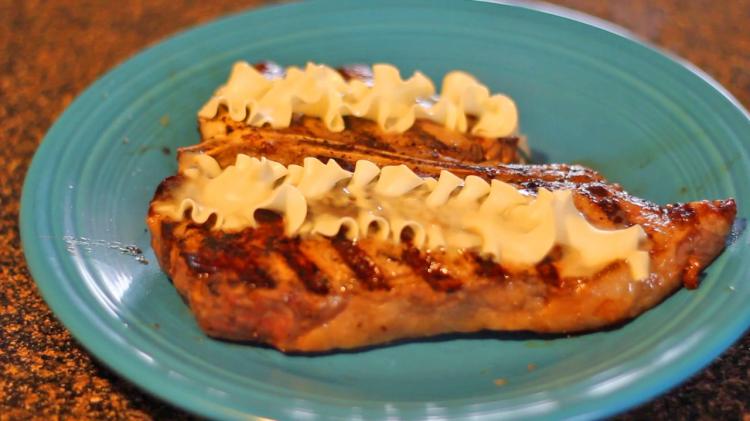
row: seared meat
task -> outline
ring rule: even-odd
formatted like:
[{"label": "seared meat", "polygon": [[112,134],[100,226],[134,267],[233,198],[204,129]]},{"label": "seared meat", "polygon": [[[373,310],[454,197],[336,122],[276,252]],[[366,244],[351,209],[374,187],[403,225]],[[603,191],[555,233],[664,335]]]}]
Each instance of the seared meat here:
[{"label": "seared meat", "polygon": [[[575,165],[520,165],[526,148],[521,138],[486,139],[447,130],[435,123],[419,120],[403,134],[385,134],[373,122],[347,116],[345,131],[331,134],[317,118],[297,117],[288,128],[253,127],[231,119],[222,108],[213,119],[199,118],[202,143],[179,150],[180,172],[162,182],[156,192],[146,222],[152,234],[152,244],[160,264],[189,305],[200,327],[210,336],[268,344],[283,351],[304,352],[354,348],[446,333],[488,330],[566,333],[597,329],[636,317],[681,287],[697,288],[700,272],[721,252],[737,211],[733,199],[660,206],[633,197],[592,170]],[[380,166],[405,164],[419,175],[437,177],[443,168],[461,177],[476,175],[486,180],[497,179],[534,194],[539,188],[571,190],[577,207],[595,227],[613,229],[640,224],[647,235],[643,248],[649,252],[651,273],[646,279],[634,280],[626,263],[618,260],[589,277],[563,278],[559,274],[560,249],[555,249],[539,264],[521,269],[505,267],[470,251],[421,250],[411,245],[410,230],[404,231],[399,244],[369,236],[352,242],[342,234],[329,238],[316,234],[293,237],[285,236],[281,216],[268,211],[256,211],[257,227],[229,233],[212,228],[212,217],[204,224],[196,224],[188,218],[178,222],[154,211],[153,203],[168,200],[183,181],[189,154],[209,154],[223,168],[234,163],[238,153],[267,158],[285,165],[301,164],[305,157],[336,160],[343,168],[352,170],[356,161],[364,158]],[[344,77],[366,80],[372,77],[368,66],[350,66],[339,70]],[[283,75],[283,69],[271,63],[260,63],[256,67],[270,77]]]},{"label": "seared meat", "polygon": [[[199,118],[199,127],[203,141],[209,141],[226,137],[274,140],[277,137],[293,140],[302,139],[310,141],[332,141],[347,147],[367,148],[379,151],[435,160],[456,160],[468,163],[483,163],[487,164],[525,162],[529,154],[524,138],[518,136],[499,138],[485,138],[446,129],[439,124],[428,120],[417,120],[411,128],[403,133],[383,133],[374,121],[349,116],[345,117],[346,130],[337,133],[329,131],[319,119],[299,116],[292,123],[289,128],[273,129],[268,127],[258,128],[231,119],[225,109],[221,108],[213,119]],[[372,77],[370,66],[354,65],[337,69],[346,79],[353,78],[369,81]],[[254,66],[270,78],[283,76],[284,69],[272,62],[263,62]]]},{"label": "seared meat", "polygon": [[[600,228],[620,228],[640,223],[648,236],[644,246],[651,256],[651,275],[645,280],[634,281],[625,262],[617,261],[589,278],[560,278],[556,266],[558,256],[554,252],[538,265],[514,272],[472,252],[425,252],[410,245],[408,234],[400,245],[369,237],[352,242],[340,235],[332,238],[315,235],[293,238],[285,237],[279,215],[259,210],[259,226],[232,233],[224,232],[186,220],[177,222],[151,211],[147,221],[153,236],[152,244],[160,263],[191,308],[202,330],[214,337],[265,343],[284,351],[320,351],[367,346],[405,338],[418,338],[442,333],[490,330],[566,333],[596,329],[633,318],[662,301],[682,285],[697,287],[699,274],[722,250],[737,210],[733,199],[660,206],[632,197],[616,185],[608,184],[596,172],[577,166],[556,165],[540,166],[473,165],[450,159],[433,160],[423,156],[409,156],[406,150],[388,151],[350,143],[313,139],[290,133],[260,133],[256,136],[228,136],[182,150],[180,154],[200,152],[211,154],[223,167],[234,162],[236,153],[264,156],[284,164],[300,164],[305,156],[331,157],[350,169],[356,159],[366,158],[381,166],[404,162],[423,176],[436,176],[442,168],[463,176],[474,174],[487,179],[495,178],[533,192],[540,187],[573,190],[575,204],[591,223]],[[179,174],[163,181],[153,200],[167,200],[183,176]]]},{"label": "seared meat", "polygon": [[284,133],[271,129],[261,128],[250,134],[231,133],[227,135],[206,140],[197,145],[179,149],[178,158],[186,154],[205,153],[216,159],[222,168],[234,164],[237,154],[242,153],[251,156],[263,156],[286,165],[300,163],[304,157],[315,157],[324,162],[334,158],[344,169],[351,170],[358,159],[370,160],[380,165],[392,165],[405,164],[416,173],[425,176],[437,175],[441,169],[446,169],[459,176],[479,175],[486,179],[498,178],[506,182],[519,184],[554,182],[552,183],[604,181],[602,176],[590,169],[576,165],[556,164],[542,165],[500,164],[492,162],[477,164],[443,156],[436,159],[425,157],[421,146],[410,147],[397,151],[389,151],[366,146],[294,134]]}]

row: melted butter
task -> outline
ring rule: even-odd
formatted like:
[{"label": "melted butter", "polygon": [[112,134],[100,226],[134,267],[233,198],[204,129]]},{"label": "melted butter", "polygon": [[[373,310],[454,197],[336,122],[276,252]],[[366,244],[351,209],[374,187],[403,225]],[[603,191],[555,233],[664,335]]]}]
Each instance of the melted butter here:
[{"label": "melted butter", "polygon": [[[269,79],[246,62],[239,62],[234,65],[228,80],[199,111],[199,117],[214,118],[222,104],[227,107],[230,118],[256,126],[267,124],[274,128],[288,127],[294,114],[301,114],[320,118],[329,130],[339,132],[345,129],[344,116],[356,116],[374,121],[386,132],[403,132],[409,129],[417,118],[430,119],[450,129],[485,137],[501,137],[515,134],[518,124],[518,113],[514,102],[506,96],[498,94],[491,95],[488,88],[466,73],[454,70],[444,77],[441,95],[435,99],[435,88],[431,80],[418,71],[406,81],[402,79],[397,68],[387,64],[373,65],[373,84],[367,84],[359,80],[345,81],[337,71],[327,66],[308,63],[304,69],[289,67],[282,78]],[[468,116],[476,116],[476,123],[470,128]]]},{"label": "melted butter", "polygon": [[154,210],[175,220],[181,220],[187,212],[192,220],[202,224],[215,214],[215,228],[230,231],[257,226],[253,215],[257,209],[267,209],[283,214],[286,232],[288,236],[314,234],[334,237],[343,227],[350,240],[370,235],[398,243],[405,228],[412,230],[415,247],[430,249],[475,249],[508,267],[520,269],[540,263],[556,245],[563,250],[559,270],[566,277],[587,276],[616,261],[625,261],[634,279],[644,279],[649,273],[649,255],[638,247],[645,237],[643,229],[637,225],[618,230],[602,230],[591,225],[574,205],[572,192],[568,190],[549,191],[541,187],[536,196],[526,195],[509,184],[494,179],[489,183],[474,175],[463,179],[443,170],[438,179],[419,177],[404,165],[379,167],[368,161],[358,161],[353,172],[344,170],[332,159],[325,164],[314,158],[305,158],[303,166],[291,165],[287,167],[264,158],[259,159],[239,154],[235,163],[222,170],[214,159],[206,155],[188,155],[181,186],[176,189],[170,200],[154,203]]}]

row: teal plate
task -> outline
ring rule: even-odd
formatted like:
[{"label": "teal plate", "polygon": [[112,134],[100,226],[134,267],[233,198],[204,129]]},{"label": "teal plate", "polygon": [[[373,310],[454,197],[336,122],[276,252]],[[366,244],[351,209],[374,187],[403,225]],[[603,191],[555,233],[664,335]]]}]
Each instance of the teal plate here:
[{"label": "teal plate", "polygon": [[[709,363],[750,325],[748,235],[741,235],[711,267],[698,291],[681,291],[653,310],[617,329],[567,338],[548,338],[505,335],[412,342],[360,352],[314,356],[288,356],[270,349],[211,340],[200,332],[187,308],[156,263],[143,222],[148,203],[158,182],[175,171],[174,149],[197,142],[195,112],[226,77],[234,60],[274,60],[283,64],[375,62],[396,63],[406,75],[418,68],[438,80],[450,69],[468,69],[494,90],[512,95],[519,105],[523,132],[550,161],[581,162],[594,167],[635,194],[660,203],[735,196],[745,218],[750,200],[749,117],[731,96],[702,73],[610,30],[552,12],[511,5],[446,1],[411,1],[355,2],[334,0],[268,8],[232,16],[178,35],[143,52],[108,73],[86,90],[52,127],[35,156],[24,186],[21,217],[22,239],[32,275],[53,311],[85,347],[117,372],[153,394],[196,413],[218,418],[243,419],[253,416],[310,420],[325,418],[592,418],[611,414],[654,397]],[[121,243],[141,247],[151,264],[143,265],[117,247]]]}]

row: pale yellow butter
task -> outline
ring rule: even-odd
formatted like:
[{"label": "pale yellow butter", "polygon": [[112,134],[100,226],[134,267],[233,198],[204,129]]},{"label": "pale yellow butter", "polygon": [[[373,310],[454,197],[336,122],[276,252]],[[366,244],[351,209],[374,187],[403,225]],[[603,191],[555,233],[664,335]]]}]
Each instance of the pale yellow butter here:
[{"label": "pale yellow butter", "polygon": [[[222,105],[227,107],[229,115],[234,121],[244,121],[253,126],[269,125],[274,128],[288,127],[294,115],[299,114],[320,118],[330,131],[339,132],[345,129],[344,116],[353,116],[373,120],[386,132],[405,132],[419,118],[433,120],[449,129],[485,137],[503,137],[516,133],[518,126],[518,112],[514,102],[507,96],[499,94],[491,95],[489,89],[467,73],[458,71],[448,72],[443,81],[442,91],[437,98],[433,82],[422,73],[416,72],[409,79],[403,80],[397,68],[388,64],[374,64],[373,69],[373,84],[367,84],[359,80],[345,81],[337,71],[327,66],[310,63],[303,69],[289,66],[283,78],[268,79],[247,62],[238,62],[234,66],[226,84],[220,87],[198,113],[202,118],[213,118]],[[468,116],[476,117],[476,123],[470,128]]]}]

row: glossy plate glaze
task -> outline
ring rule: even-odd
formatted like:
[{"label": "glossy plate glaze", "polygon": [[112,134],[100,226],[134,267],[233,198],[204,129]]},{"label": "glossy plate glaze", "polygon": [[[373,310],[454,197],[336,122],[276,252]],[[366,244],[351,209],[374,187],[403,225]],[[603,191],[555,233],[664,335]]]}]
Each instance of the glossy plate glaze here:
[{"label": "glossy plate glaze", "polygon": [[[650,48],[612,32],[546,11],[486,3],[399,0],[378,2],[327,1],[268,8],[234,16],[182,33],[141,53],[102,77],[80,96],[50,130],[33,161],[23,192],[21,224],[23,242],[31,271],[48,304],[81,343],[113,369],[155,395],[197,413],[220,418],[272,417],[285,419],[471,417],[483,418],[596,417],[614,413],[655,396],[705,366],[750,325],[748,235],[741,235],[710,268],[697,291],[682,291],[629,324],[609,331],[566,338],[548,338],[505,335],[414,342],[359,352],[310,357],[284,355],[274,350],[207,339],[198,329],[189,311],[154,260],[144,222],[147,205],[158,182],[175,171],[174,149],[197,142],[195,113],[217,85],[224,81],[234,60],[270,60],[301,65],[310,60],[331,64],[386,62],[397,64],[406,75],[418,68],[437,80],[447,71],[458,68],[475,74],[495,91],[507,93],[518,101],[523,131],[549,161],[579,162],[592,166],[638,195],[660,203],[734,196],[744,217],[750,204],[749,119],[739,105],[715,82]],[[117,248],[118,243],[144,249],[147,266]]]}]

